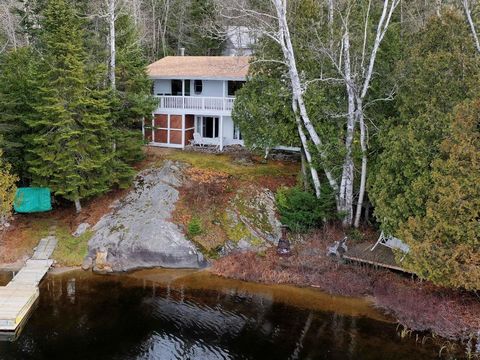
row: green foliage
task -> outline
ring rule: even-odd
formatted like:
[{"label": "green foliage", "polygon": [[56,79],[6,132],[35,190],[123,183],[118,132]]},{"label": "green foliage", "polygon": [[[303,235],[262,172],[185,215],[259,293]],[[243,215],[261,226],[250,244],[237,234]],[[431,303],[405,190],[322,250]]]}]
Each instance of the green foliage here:
[{"label": "green foliage", "polygon": [[349,239],[354,241],[355,242],[360,242],[364,239],[364,235],[359,229],[355,228],[350,228],[347,234]]},{"label": "green foliage", "polygon": [[0,229],[3,224],[9,217],[11,213],[15,196],[16,190],[15,184],[18,179],[17,176],[11,173],[11,165],[2,159],[2,152],[0,148]]},{"label": "green foliage", "polygon": [[192,217],[192,218],[188,224],[188,235],[193,238],[194,237],[202,234],[203,231],[201,221],[198,217]]},{"label": "green foliage", "polygon": [[440,155],[432,162],[431,183],[426,195],[426,210],[423,214],[410,217],[400,228],[399,233],[411,248],[411,255],[406,260],[406,265],[420,276],[441,285],[465,288],[471,290],[480,290],[480,136],[480,100],[459,107],[454,118],[449,135],[440,145]]},{"label": "green foliage", "polygon": [[441,17],[434,17],[418,34],[412,35],[405,59],[399,66],[399,76],[402,80],[399,92],[399,115],[388,122],[382,129],[380,140],[381,152],[372,172],[369,195],[375,206],[375,213],[385,231],[395,234],[403,223],[411,216],[423,216],[426,211],[426,203],[429,191],[432,185],[431,164],[439,155],[439,144],[449,132],[451,120],[449,114],[456,104],[478,92],[480,68],[480,62],[469,36],[468,29],[462,18],[453,13],[446,13]]},{"label": "green foliage", "polygon": [[0,56],[0,134],[2,134],[2,139],[0,145],[4,150],[4,157],[12,166],[15,173],[22,177],[26,176],[25,157],[25,151],[28,146],[23,138],[27,131],[26,121],[35,115],[34,105],[38,99],[38,94],[36,81],[38,68],[38,62],[32,48],[28,47],[8,52]]},{"label": "green foliage", "polygon": [[180,45],[185,46],[187,54],[193,56],[198,55],[202,56],[209,55],[220,55],[223,48],[223,40],[220,36],[216,36],[209,26],[212,26],[212,20],[216,18],[216,15],[214,1],[210,0],[190,0],[189,6],[187,8],[188,27],[187,27],[185,36],[180,41]]},{"label": "green foliage", "polygon": [[246,145],[251,148],[272,148],[279,145],[298,145],[298,139],[294,117],[291,106],[291,98],[287,86],[279,79],[262,75],[255,75],[236,93],[236,99],[232,115],[233,121],[240,127]]},{"label": "green foliage", "polygon": [[29,145],[27,159],[28,169],[34,185],[49,186],[55,194],[72,201],[76,201],[108,190],[110,181],[109,164],[111,160],[111,144],[108,120],[109,114],[109,105],[106,97],[107,93],[99,88],[89,87],[89,75],[86,70],[86,54],[84,50],[83,35],[81,24],[72,6],[64,0],[50,0],[43,15],[40,41],[43,52],[43,58],[39,66],[38,81],[39,100],[34,106],[37,117],[26,120],[31,132],[25,137]]},{"label": "green foliage", "polygon": [[289,227],[292,231],[303,232],[321,225],[325,219],[330,219],[334,210],[334,200],[331,193],[322,194],[321,198],[317,199],[315,195],[309,192],[306,192],[296,187],[291,188],[281,188],[277,191],[276,200],[281,222]]}]

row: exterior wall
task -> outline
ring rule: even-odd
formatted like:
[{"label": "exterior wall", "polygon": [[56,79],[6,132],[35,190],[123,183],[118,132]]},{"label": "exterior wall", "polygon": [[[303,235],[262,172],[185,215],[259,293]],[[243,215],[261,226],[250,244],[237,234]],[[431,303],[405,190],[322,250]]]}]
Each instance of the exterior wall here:
[{"label": "exterior wall", "polygon": [[153,93],[154,95],[163,94],[171,94],[171,80],[166,80],[163,79],[159,80],[155,80],[154,83],[154,88]]},{"label": "exterior wall", "polygon": [[[195,97],[220,97],[227,96],[228,89],[225,83],[225,95],[223,92],[223,80],[203,80],[203,89],[201,94],[195,94],[194,87],[194,80],[192,78],[190,86],[190,96]],[[153,94],[156,95],[167,94],[171,94],[171,80],[163,79],[154,80],[154,87]]]},{"label": "exterior wall", "polygon": [[[178,114],[155,114],[153,120],[153,131],[151,122],[146,122],[143,130],[145,138],[148,142],[152,142],[153,145],[157,145],[171,147],[181,147],[188,145],[193,138],[195,130],[197,116],[190,114],[185,115],[185,130],[182,131],[183,116]],[[231,116],[223,116],[223,120],[221,137],[223,138],[223,146],[238,144],[243,145],[243,140],[238,140],[233,138],[234,134],[234,124]],[[219,138],[204,138],[205,144],[218,144]],[[220,118],[222,117],[212,114],[211,116]]]},{"label": "exterior wall", "polygon": [[191,96],[204,97],[223,97],[223,81],[217,80],[203,80],[203,89],[201,94],[195,94],[194,89],[194,80],[192,80],[191,83]]},{"label": "exterior wall", "polygon": [[225,145],[229,145],[238,144],[243,145],[243,140],[237,140],[233,138],[234,132],[234,124],[233,119],[229,116],[224,116],[223,119],[223,134]]}]

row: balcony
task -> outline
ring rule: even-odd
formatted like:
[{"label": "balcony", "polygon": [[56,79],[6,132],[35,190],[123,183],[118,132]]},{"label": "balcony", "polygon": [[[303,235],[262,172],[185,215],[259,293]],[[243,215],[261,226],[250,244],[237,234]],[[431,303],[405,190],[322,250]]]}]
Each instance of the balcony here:
[{"label": "balcony", "polygon": [[205,97],[183,96],[155,96],[159,102],[158,111],[185,110],[185,112],[190,111],[211,113],[212,112],[222,112],[229,113],[232,111],[235,98],[233,97],[226,98],[222,97]]}]

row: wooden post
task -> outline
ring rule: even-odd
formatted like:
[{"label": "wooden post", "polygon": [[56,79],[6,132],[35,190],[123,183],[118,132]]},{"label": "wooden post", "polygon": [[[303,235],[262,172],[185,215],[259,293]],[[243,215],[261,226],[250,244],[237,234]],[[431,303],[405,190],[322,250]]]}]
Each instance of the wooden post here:
[{"label": "wooden post", "polygon": [[168,114],[167,119],[167,144],[170,144],[170,133],[171,129],[170,125],[171,121],[171,116],[172,115]]},{"label": "wooden post", "polygon": [[151,129],[152,133],[152,137],[151,142],[154,143],[155,141],[155,127],[154,129],[155,121],[155,115],[156,114],[152,113]]},{"label": "wooden post", "polygon": [[185,114],[182,114],[182,150],[186,149],[185,148]]},{"label": "wooden post", "polygon": [[182,109],[186,108],[185,107],[185,81],[186,80],[182,79]]},{"label": "wooden post", "polygon": [[223,151],[223,116],[224,115],[220,116],[219,129],[219,137],[220,151]]},{"label": "wooden post", "polygon": [[222,103],[222,110],[226,110],[226,85],[225,87],[226,82],[224,79],[222,87],[223,86]]}]

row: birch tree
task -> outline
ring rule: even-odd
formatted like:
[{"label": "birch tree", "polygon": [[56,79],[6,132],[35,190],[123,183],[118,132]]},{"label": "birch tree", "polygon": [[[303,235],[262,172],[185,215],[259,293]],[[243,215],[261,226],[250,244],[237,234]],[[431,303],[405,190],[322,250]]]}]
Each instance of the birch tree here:
[{"label": "birch tree", "polygon": [[[326,158],[321,139],[310,119],[306,107],[304,97],[304,88],[297,66],[297,61],[290,34],[289,25],[287,19],[287,0],[270,0],[264,3],[264,9],[255,9],[248,6],[247,2],[240,2],[224,3],[220,4],[221,14],[230,23],[239,23],[248,26],[253,27],[259,36],[263,36],[271,40],[281,49],[282,55],[282,60],[272,59],[256,59],[260,62],[282,63],[285,67],[292,97],[292,108],[297,124],[298,135],[301,140],[303,149],[305,153],[310,169],[314,183],[315,192],[319,197],[321,193],[320,182],[307,142],[311,140],[320,156]],[[338,191],[338,184],[332,172],[327,166],[323,166],[323,171],[330,185],[336,194]],[[336,196],[338,211],[340,209],[337,195]]]},{"label": "birch tree", "polygon": [[[319,63],[328,60],[335,70],[332,78],[318,73],[317,77],[307,78],[299,69],[297,55],[290,32],[287,0],[271,0],[265,2],[262,7],[255,9],[246,4],[237,2],[224,11],[223,16],[233,22],[244,21],[281,48],[282,60],[259,58],[255,61],[283,63],[290,85],[293,100],[292,108],[297,119],[299,119],[298,134],[302,141],[303,148],[309,151],[308,142],[312,143],[315,150],[314,156],[306,156],[311,168],[315,168],[314,158],[318,158],[323,174],[335,194],[338,212],[344,215],[344,226],[359,225],[366,185],[368,157],[367,138],[367,128],[365,122],[364,103],[369,91],[374,72],[378,51],[392,20],[393,13],[401,0],[383,0],[381,11],[372,40],[368,37],[372,21],[370,13],[374,5],[369,0],[362,30],[363,45],[358,52],[358,45],[353,51],[351,46],[350,13],[357,2],[342,2],[338,4],[331,0],[324,4],[328,9],[326,21],[316,26],[317,30],[330,35],[325,43],[320,38],[311,47],[312,51],[317,52]],[[329,163],[325,140],[313,123],[306,105],[305,94],[309,86],[317,81],[328,85],[329,82],[344,83],[347,101],[344,146],[344,158],[341,162],[341,172],[338,176]],[[358,129],[362,155],[356,214],[354,218],[355,182],[355,165],[353,157],[353,145]],[[335,20],[341,24],[340,41],[335,38]],[[314,181],[315,193],[320,194],[320,181]]]},{"label": "birch tree", "polygon": [[476,48],[479,53],[480,53],[480,42],[476,27],[472,17],[472,7],[475,7],[476,3],[476,0],[461,0],[462,4],[470,29],[474,42]]},{"label": "birch tree", "polygon": [[[328,33],[330,36],[326,42],[319,35],[318,42],[312,45],[312,50],[318,53],[319,61],[327,59],[334,70],[334,79],[344,84],[347,101],[346,106],[346,130],[344,144],[345,157],[344,157],[338,193],[340,208],[345,214],[344,225],[352,225],[359,227],[366,188],[368,156],[367,137],[367,127],[365,121],[365,101],[368,95],[375,67],[378,52],[381,44],[391,23],[393,14],[401,0],[384,0],[381,9],[381,13],[373,34],[373,40],[369,40],[370,29],[372,21],[372,13],[375,9],[371,0],[369,0],[365,8],[360,11],[356,9],[366,3],[350,2],[338,2],[334,8],[334,13],[338,19],[340,26],[338,33],[341,39],[330,38],[336,33],[331,29]],[[359,137],[361,156],[360,184],[359,186],[356,210],[354,218],[355,181],[355,165],[353,155],[354,140],[359,130]],[[352,28],[358,29],[359,17],[363,26],[354,35],[358,46],[352,47]],[[333,21],[330,14],[332,6],[329,2],[329,23]],[[319,77],[320,81],[326,80]],[[362,17],[357,16],[360,12]],[[332,44],[339,44],[333,47]]]}]

